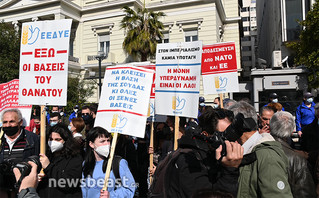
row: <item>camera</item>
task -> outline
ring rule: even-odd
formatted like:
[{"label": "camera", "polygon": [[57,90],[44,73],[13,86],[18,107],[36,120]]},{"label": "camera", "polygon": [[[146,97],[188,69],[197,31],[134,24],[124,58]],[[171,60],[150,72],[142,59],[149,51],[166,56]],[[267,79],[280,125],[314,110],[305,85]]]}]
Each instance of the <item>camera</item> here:
[{"label": "camera", "polygon": [[[34,155],[25,159],[24,161],[16,163],[14,160],[10,159],[5,160],[4,162],[0,163],[0,188],[3,189],[12,191],[16,188],[19,188],[20,184],[24,177],[30,174],[32,167],[28,162],[30,161],[34,162],[37,166],[37,172],[39,173],[42,168],[39,158],[39,156]],[[21,176],[18,182],[17,183],[13,172],[13,168],[18,168],[21,174]]]},{"label": "camera", "polygon": [[200,133],[202,132],[202,131],[199,126],[195,127],[195,126],[190,127],[191,131],[192,129],[192,134],[195,139],[200,139],[207,142],[213,149],[217,149],[220,145],[222,145],[222,149],[221,156],[226,156],[226,148],[225,141],[227,140],[231,142],[233,142],[237,140],[241,137],[244,132],[255,130],[257,129],[257,124],[253,118],[245,118],[243,114],[242,113],[238,113],[235,118],[231,125],[230,124],[224,132],[215,131],[212,136],[206,136]]}]

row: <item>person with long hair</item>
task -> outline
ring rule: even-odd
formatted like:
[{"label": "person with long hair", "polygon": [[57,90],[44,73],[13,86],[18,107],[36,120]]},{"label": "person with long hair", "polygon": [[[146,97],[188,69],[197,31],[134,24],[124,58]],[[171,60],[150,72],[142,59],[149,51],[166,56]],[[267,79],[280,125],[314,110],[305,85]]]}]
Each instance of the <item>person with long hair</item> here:
[{"label": "person with long hair", "polygon": [[68,198],[73,197],[75,198],[82,197],[81,187],[80,189],[81,181],[82,165],[83,159],[80,153],[80,150],[73,137],[71,132],[69,130],[67,125],[59,123],[49,129],[49,139],[48,143],[49,149],[47,149],[47,155],[40,153],[40,161],[44,171],[45,175],[41,180],[38,187],[39,197],[60,197],[58,198],[66,197]]},{"label": "person with long hair", "polygon": [[[135,190],[135,182],[133,177],[131,173],[126,160],[122,159],[119,160],[119,163],[114,163],[114,160],[118,159],[118,157],[114,156],[112,164],[112,168],[108,182],[107,180],[108,186],[107,191],[102,191],[104,183],[105,173],[109,157],[110,147],[112,136],[108,131],[101,127],[93,127],[88,133],[86,139],[86,153],[85,160],[83,166],[83,177],[86,185],[82,185],[82,193],[84,198],[97,198],[103,195],[106,195],[112,197],[133,197]],[[116,175],[118,171],[119,175]]]}]

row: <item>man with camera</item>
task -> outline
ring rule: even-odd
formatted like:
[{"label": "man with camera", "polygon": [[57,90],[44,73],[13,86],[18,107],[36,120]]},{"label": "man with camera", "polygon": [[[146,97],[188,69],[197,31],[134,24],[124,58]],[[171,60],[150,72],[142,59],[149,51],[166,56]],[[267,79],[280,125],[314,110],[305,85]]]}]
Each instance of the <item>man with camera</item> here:
[{"label": "man with camera", "polygon": [[260,134],[257,130],[257,114],[255,108],[246,102],[241,101],[229,107],[229,110],[233,111],[235,115],[243,114],[245,118],[253,118],[255,127],[248,127],[238,139],[238,142],[244,147],[244,156],[240,168],[240,175],[238,180],[239,184],[237,197],[266,197],[279,198],[292,197],[290,186],[288,182],[288,160],[279,142],[276,142],[272,136],[268,133],[264,133]]},{"label": "man with camera", "polygon": [[22,115],[19,109],[5,109],[2,114],[2,123],[3,123],[0,135],[0,167],[0,179],[1,197],[6,195],[13,194],[15,181],[14,176],[12,171],[12,167],[17,163],[25,160],[29,157],[33,155],[39,155],[39,151],[40,147],[39,142],[39,137],[35,134],[26,130],[22,127],[23,121]]},{"label": "man with camera", "polygon": [[[225,130],[225,120],[232,120],[233,116],[232,112],[222,109],[214,109],[210,108],[202,114],[199,118],[200,127],[194,123],[190,123],[185,133],[180,139],[178,143],[178,149],[166,157],[157,167],[154,177],[154,181],[150,189],[150,197],[190,197],[202,189],[211,189],[229,192],[235,195],[237,191],[238,167],[243,156],[243,150],[238,143],[227,141],[223,142],[213,135],[218,130]],[[224,149],[222,149],[221,144],[223,144]],[[225,152],[226,149],[226,154],[220,154]],[[219,161],[217,163],[216,157]]]}]

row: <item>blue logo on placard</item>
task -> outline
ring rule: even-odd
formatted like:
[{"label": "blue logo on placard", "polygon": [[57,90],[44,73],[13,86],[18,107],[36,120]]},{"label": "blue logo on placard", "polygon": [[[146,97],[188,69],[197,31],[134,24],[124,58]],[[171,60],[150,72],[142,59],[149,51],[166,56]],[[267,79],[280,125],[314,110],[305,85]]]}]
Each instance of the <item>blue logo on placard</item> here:
[{"label": "blue logo on placard", "polygon": [[181,111],[185,106],[186,103],[186,99],[184,98],[180,98],[179,96],[177,97],[176,98],[176,109],[177,111]]},{"label": "blue logo on placard", "polygon": [[116,127],[117,128],[121,128],[125,127],[125,126],[127,122],[127,118],[121,115],[118,116],[118,121]]},{"label": "blue logo on placard", "polygon": [[151,117],[154,113],[155,108],[153,103],[150,103],[150,115]]},{"label": "blue logo on placard", "polygon": [[225,88],[227,85],[228,80],[227,77],[221,78],[223,77],[219,77],[219,85],[220,83],[219,88]]}]

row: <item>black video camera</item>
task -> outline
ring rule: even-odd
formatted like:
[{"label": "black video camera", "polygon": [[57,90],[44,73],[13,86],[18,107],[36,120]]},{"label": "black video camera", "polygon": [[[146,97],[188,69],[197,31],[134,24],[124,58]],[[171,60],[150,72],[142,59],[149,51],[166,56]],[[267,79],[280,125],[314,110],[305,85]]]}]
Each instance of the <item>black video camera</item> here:
[{"label": "black video camera", "polygon": [[[11,191],[15,189],[19,189],[21,182],[25,176],[27,176],[30,174],[32,167],[28,162],[30,161],[34,162],[37,166],[37,172],[39,173],[42,168],[42,166],[39,159],[39,156],[34,155],[25,159],[24,161],[16,163],[13,160],[9,159],[5,160],[4,162],[0,163],[0,188],[5,190],[9,190]],[[16,180],[13,171],[14,168],[18,168],[21,174],[20,180],[16,182]]]},{"label": "black video camera", "polygon": [[213,149],[217,149],[220,145],[222,145],[222,149],[221,156],[226,156],[226,148],[225,141],[227,140],[231,142],[233,142],[239,139],[245,131],[246,132],[251,131],[256,129],[257,125],[257,124],[253,118],[244,118],[244,116],[242,113],[238,113],[235,118],[231,125],[230,124],[224,132],[215,131],[213,135],[207,137],[201,133],[203,131],[198,127],[192,127],[193,131],[192,132],[194,138],[200,139],[207,142]]}]

